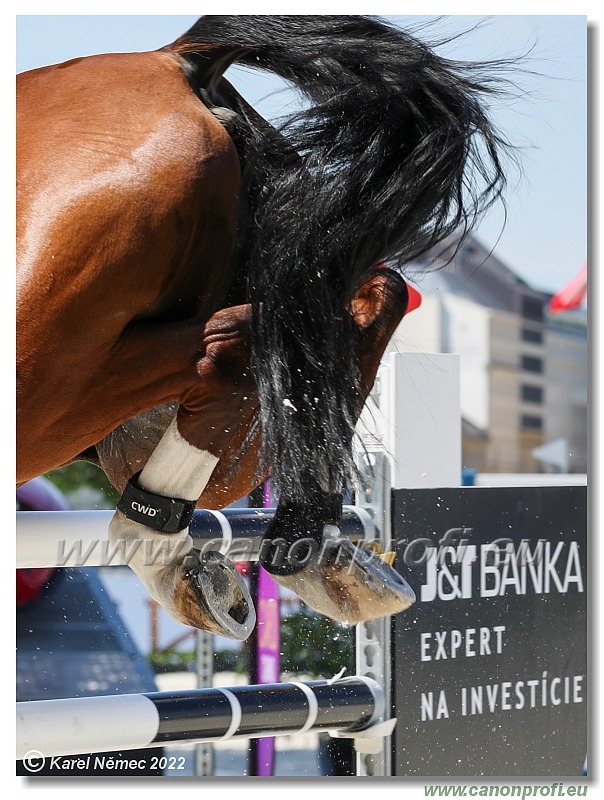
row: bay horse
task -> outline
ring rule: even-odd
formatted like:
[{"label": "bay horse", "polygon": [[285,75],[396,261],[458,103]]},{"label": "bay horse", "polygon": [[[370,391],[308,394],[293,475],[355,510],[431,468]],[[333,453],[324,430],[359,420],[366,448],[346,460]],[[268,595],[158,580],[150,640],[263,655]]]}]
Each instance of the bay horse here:
[{"label": "bay horse", "polygon": [[[200,557],[192,549],[188,526],[194,506],[221,508],[254,489],[268,474],[280,498],[259,559],[272,576],[321,613],[350,624],[400,612],[414,602],[413,590],[384,560],[359,553],[339,535],[343,488],[354,482],[353,429],[390,336],[409,307],[409,290],[399,272],[453,232],[469,230],[480,212],[501,195],[505,180],[500,157],[506,146],[491,125],[484,105],[492,84],[479,80],[475,65],[453,64],[412,36],[374,17],[309,16],[205,16],[174,42],[154,52],[98,55],[26,72],[18,76],[17,483],[81,458],[97,462],[122,493],[108,535],[156,599],[183,623],[237,639],[247,638],[255,622],[253,603],[233,564],[215,552]],[[269,71],[291,82],[310,103],[276,131],[249,106],[222,75],[234,63]],[[151,558],[142,543],[162,550]]]}]

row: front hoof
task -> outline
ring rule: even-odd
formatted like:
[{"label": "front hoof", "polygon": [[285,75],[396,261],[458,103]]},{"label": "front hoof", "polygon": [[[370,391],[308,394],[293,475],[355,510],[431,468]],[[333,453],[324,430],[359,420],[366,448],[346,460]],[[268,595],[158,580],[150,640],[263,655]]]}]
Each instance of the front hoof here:
[{"label": "front hoof", "polygon": [[355,546],[347,539],[339,537],[325,539],[319,551],[314,553],[304,569],[291,575],[272,574],[275,580],[298,595],[307,605],[320,613],[337,621],[349,624],[354,624],[395,614],[407,610],[416,600],[415,594],[404,578],[375,553]]},{"label": "front hoof", "polygon": [[232,563],[218,552],[209,552],[200,557],[193,553],[188,556],[180,570],[180,585],[183,591],[174,599],[179,616],[188,620],[187,624],[227,638],[243,641],[249,637],[256,623],[256,615],[253,602],[245,581]]}]

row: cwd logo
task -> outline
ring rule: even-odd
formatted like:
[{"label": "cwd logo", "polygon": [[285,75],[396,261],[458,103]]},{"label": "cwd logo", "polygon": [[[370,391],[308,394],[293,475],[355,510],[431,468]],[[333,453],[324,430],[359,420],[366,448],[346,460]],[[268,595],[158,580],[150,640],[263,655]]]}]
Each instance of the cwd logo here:
[{"label": "cwd logo", "polygon": [[158,514],[157,509],[150,506],[144,505],[135,501],[131,502],[131,507],[135,512],[143,514],[150,517],[154,517]]}]

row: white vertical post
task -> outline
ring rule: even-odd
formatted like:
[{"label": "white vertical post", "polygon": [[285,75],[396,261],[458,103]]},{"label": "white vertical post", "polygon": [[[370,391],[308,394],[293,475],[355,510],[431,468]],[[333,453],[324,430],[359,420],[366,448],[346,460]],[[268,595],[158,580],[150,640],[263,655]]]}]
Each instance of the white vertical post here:
[{"label": "white vertical post", "polygon": [[[197,688],[211,688],[213,684],[214,666],[214,635],[206,631],[196,630],[196,664]],[[214,748],[212,742],[207,743],[197,743],[195,747],[195,776],[214,776]]]},{"label": "white vertical post", "polygon": [[378,392],[368,403],[362,418],[363,427],[381,441],[390,464],[391,488],[435,488],[459,486],[461,482],[461,418],[458,356],[445,354],[391,353],[380,366]]},{"label": "white vertical post", "polygon": [[[361,506],[372,516],[382,550],[386,551],[390,549],[391,536],[390,519],[390,489],[389,462],[370,435],[365,441],[367,450],[359,453],[359,468],[361,485],[357,494],[357,505]],[[387,617],[364,622],[357,625],[355,631],[355,673],[376,680],[383,689],[384,699],[384,719],[388,718],[391,706],[391,632],[391,619]],[[392,774],[389,738],[384,738],[380,752],[374,754],[364,753],[356,753],[356,773],[360,776],[388,776]]]},{"label": "white vertical post", "polygon": [[[361,480],[356,502],[372,515],[384,550],[392,548],[392,534],[390,528],[390,504],[391,488],[440,488],[461,485],[461,423],[459,361],[457,356],[445,354],[392,353],[382,361],[374,387],[358,425],[358,431],[362,445],[358,455]],[[391,618],[359,624],[356,629],[356,673],[374,678],[383,686],[386,709],[391,710]],[[357,775],[387,776],[392,774],[390,741],[385,739],[380,754],[357,754]]]}]

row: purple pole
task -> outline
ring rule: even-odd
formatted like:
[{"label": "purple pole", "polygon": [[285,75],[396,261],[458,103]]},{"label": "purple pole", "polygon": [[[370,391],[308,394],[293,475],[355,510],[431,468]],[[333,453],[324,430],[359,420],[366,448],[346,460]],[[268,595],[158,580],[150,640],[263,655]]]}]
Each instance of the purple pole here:
[{"label": "purple pole", "polygon": [[[257,595],[257,623],[256,674],[258,684],[280,682],[280,618],[279,587],[268,573],[258,564]],[[256,740],[256,775],[266,777],[274,774],[275,744],[274,737]],[[273,506],[269,480],[262,486],[262,506],[267,509]]]}]

